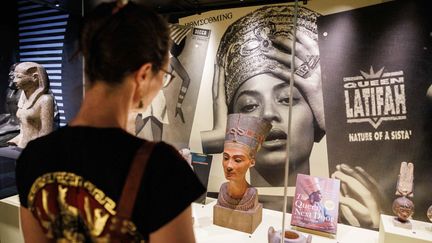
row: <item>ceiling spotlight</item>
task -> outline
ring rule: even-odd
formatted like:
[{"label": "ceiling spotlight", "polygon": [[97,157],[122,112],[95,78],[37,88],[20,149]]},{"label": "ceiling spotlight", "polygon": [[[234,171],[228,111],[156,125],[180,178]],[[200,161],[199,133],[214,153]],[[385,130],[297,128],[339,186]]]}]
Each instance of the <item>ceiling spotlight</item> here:
[{"label": "ceiling spotlight", "polygon": [[60,7],[60,5],[59,1],[55,1],[53,2],[55,7]]}]

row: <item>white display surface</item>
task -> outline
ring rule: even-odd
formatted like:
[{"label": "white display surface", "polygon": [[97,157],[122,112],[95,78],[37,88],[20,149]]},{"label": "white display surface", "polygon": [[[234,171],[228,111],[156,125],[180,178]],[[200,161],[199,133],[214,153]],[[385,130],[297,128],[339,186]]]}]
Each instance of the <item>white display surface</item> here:
[{"label": "white display surface", "polygon": [[379,243],[432,243],[432,224],[420,221],[414,220],[410,220],[412,225],[412,229],[407,229],[400,227],[394,225],[393,220],[396,216],[381,215],[380,227],[379,236]]},{"label": "white display surface", "polygon": [[[194,220],[194,230],[197,243],[219,243],[223,242],[250,243],[267,243],[267,231],[271,225],[277,230],[281,229],[282,213],[277,211],[263,209],[263,220],[253,234],[249,234],[214,225],[213,222],[213,206],[217,203],[213,199],[209,199],[213,201],[205,205],[194,203],[192,205]],[[385,215],[381,215],[381,226],[380,231],[386,231],[386,237],[394,237],[392,238],[386,238],[386,241],[380,241],[380,243],[419,243],[432,242],[432,224],[420,221],[412,220],[413,228],[412,230],[397,228],[392,224],[392,216]],[[24,242],[22,236],[19,226],[19,200],[17,195],[0,200],[0,242],[13,242],[15,243]],[[340,224],[338,224],[338,232],[335,239],[312,235],[312,243],[379,243],[379,232]],[[289,225],[291,215],[287,214],[286,220],[286,225]]]},{"label": "white display surface", "polygon": [[16,195],[0,200],[0,243],[17,243],[24,242],[23,236],[22,236],[19,224],[19,207],[20,205],[18,195]]},{"label": "white display surface", "polygon": [[[264,243],[268,242],[267,233],[270,226],[272,226],[277,230],[281,229],[282,219],[282,212],[265,209],[263,209],[263,219],[261,223],[257,228],[253,234],[249,234],[234,230],[217,226],[212,223],[213,219],[213,206],[217,203],[214,201],[205,205],[193,203],[192,207],[194,219],[194,230],[197,242],[198,243],[210,243],[233,242],[240,243],[244,242],[251,243]],[[378,243],[378,232],[350,226],[338,224],[338,232],[335,240],[321,236],[313,235],[312,242],[315,243]],[[291,215],[287,213],[286,221],[286,225],[289,226]]]}]

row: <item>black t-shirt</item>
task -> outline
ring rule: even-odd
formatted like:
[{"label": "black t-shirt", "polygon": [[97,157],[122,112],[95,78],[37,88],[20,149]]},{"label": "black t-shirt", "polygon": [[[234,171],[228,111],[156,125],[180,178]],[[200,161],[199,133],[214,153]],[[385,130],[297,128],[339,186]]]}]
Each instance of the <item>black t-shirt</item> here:
[{"label": "black t-shirt", "polygon": [[[132,160],[137,150],[145,141],[129,134],[120,128],[99,128],[78,126],[76,127],[64,127],[48,135],[30,142],[24,150],[17,161],[16,178],[21,206],[29,207],[28,196],[34,181],[44,175],[51,174],[57,172],[69,172],[80,176],[94,185],[113,201],[118,202]],[[173,147],[165,143],[161,142],[156,144],[145,170],[133,212],[132,220],[146,240],[150,233],[160,228],[174,218],[190,205],[193,201],[206,191],[186,162]]]}]

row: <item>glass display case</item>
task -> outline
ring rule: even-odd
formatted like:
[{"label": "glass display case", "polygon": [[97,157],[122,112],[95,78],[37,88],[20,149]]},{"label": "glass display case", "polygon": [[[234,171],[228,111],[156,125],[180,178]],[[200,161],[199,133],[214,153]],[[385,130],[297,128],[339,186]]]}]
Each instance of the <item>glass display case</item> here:
[{"label": "glass display case", "polygon": [[[132,111],[127,131],[141,138],[169,143],[182,153],[208,191],[192,204],[193,227],[197,242],[205,243],[220,242],[280,242],[307,243],[422,242],[432,242],[432,228],[427,211],[432,202],[427,193],[431,184],[432,104],[430,95],[432,62],[432,18],[426,10],[431,5],[426,1],[384,1],[378,0],[356,1],[324,1],[295,2],[215,10],[181,18],[178,23],[170,25],[173,46],[170,51],[170,70],[176,77],[163,87],[150,109]],[[83,61],[80,56],[70,59],[77,49],[79,15],[74,7],[74,12],[30,0],[18,2],[9,9],[16,9],[16,43],[1,49],[4,53],[13,48],[13,54],[7,64],[1,62],[3,73],[15,62],[38,62],[46,68],[52,93],[58,107],[59,126],[64,126],[74,116],[83,97]],[[19,203],[14,182],[14,162],[21,151],[0,147],[0,216],[0,242],[22,242],[18,217]],[[414,163],[414,197],[415,213],[409,218],[413,228],[402,230],[392,222],[392,206],[402,160]],[[241,170],[241,186],[236,188],[229,184],[235,177],[233,166],[228,164],[233,152],[223,150],[227,140],[240,142],[243,136],[248,138],[247,162]],[[261,119],[270,123],[272,127],[261,136],[256,127],[229,124],[233,114]],[[7,93],[7,86],[2,85],[2,92]],[[241,196],[232,192],[240,188]],[[241,161],[234,161],[240,167]]]}]

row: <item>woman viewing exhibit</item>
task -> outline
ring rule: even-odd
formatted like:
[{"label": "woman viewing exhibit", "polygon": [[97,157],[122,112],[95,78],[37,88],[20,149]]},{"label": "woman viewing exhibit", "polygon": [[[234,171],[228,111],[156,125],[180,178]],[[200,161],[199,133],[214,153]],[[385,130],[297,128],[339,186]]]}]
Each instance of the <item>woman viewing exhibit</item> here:
[{"label": "woman viewing exhibit", "polygon": [[[293,32],[294,6],[290,5],[262,7],[242,17],[229,26],[222,37],[216,57],[213,85],[213,99],[214,127],[212,131],[201,132],[203,153],[222,153],[226,116],[232,113],[243,113],[265,118],[271,122],[273,127],[256,156],[256,164],[250,171],[250,182],[253,187],[282,187],[284,183],[284,171],[288,133],[290,87],[293,91],[291,141],[289,164],[289,186],[294,186],[297,173],[310,174],[310,155],[315,142],[319,142],[325,134],[325,125],[318,43],[318,35],[316,21],[320,14],[303,7],[299,7],[296,36]],[[343,178],[344,188],[352,192],[362,185],[359,191],[360,197],[367,198],[368,202],[341,199],[344,216],[349,218],[348,223],[370,225],[379,216],[378,197],[374,192],[377,187],[370,180],[367,173],[358,173],[353,170],[347,170],[345,164],[334,177]],[[283,196],[261,195],[260,200],[266,208],[282,210]],[[291,68],[294,64],[294,85],[291,85]],[[294,40],[296,43],[295,52],[291,49]],[[292,53],[295,53],[295,60],[292,64]]]},{"label": "woman viewing exhibit", "polygon": [[131,2],[126,4],[116,3],[102,3],[87,17],[81,33],[80,47],[86,61],[85,71],[87,79],[86,95],[78,114],[67,126],[29,143],[17,161],[16,176],[21,208],[22,228],[26,242],[49,242],[53,240],[72,242],[174,242],[194,242],[190,204],[204,192],[204,188],[181,156],[173,147],[162,142],[154,143],[143,140],[125,132],[129,110],[148,106],[162,87],[164,81],[168,81],[173,77],[165,71],[168,67],[169,30],[164,19],[142,6]]}]

